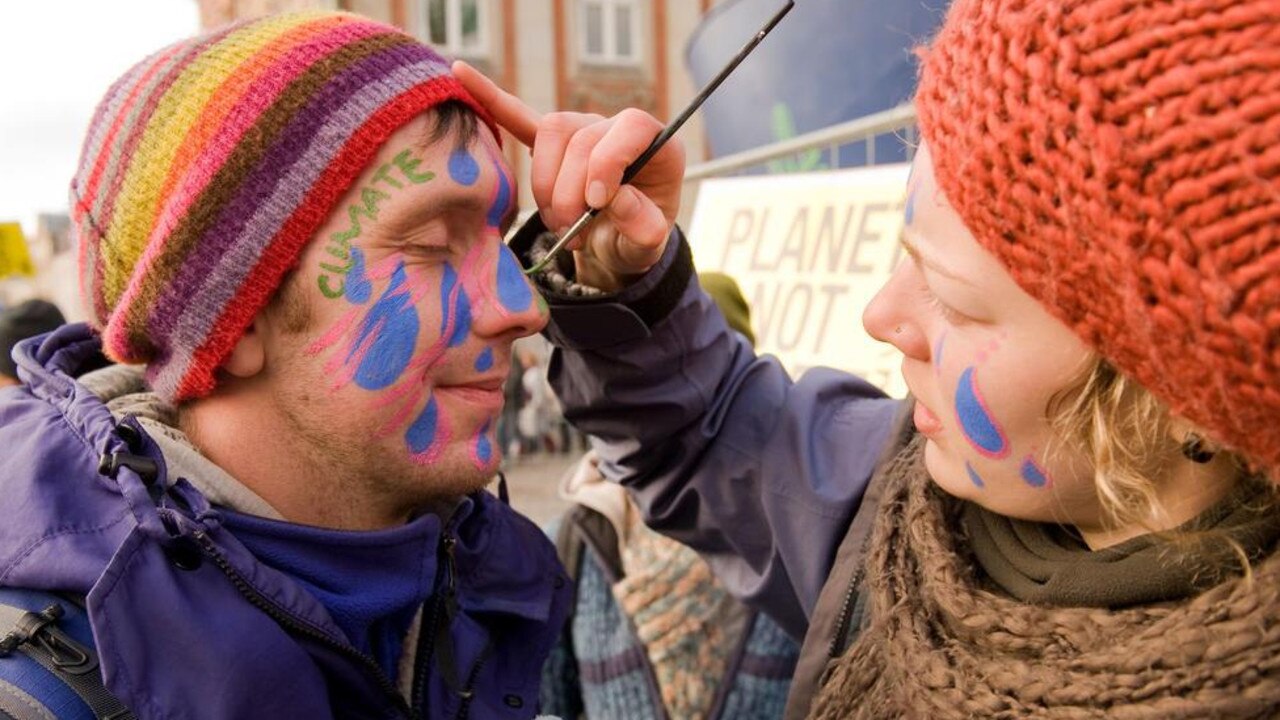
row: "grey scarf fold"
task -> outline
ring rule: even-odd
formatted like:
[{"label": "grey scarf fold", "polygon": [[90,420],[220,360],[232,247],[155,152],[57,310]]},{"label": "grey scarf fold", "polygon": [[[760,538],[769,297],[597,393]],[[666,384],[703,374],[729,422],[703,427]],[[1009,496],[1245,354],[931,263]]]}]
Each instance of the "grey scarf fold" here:
[{"label": "grey scarf fold", "polygon": [[[963,530],[963,506],[936,489],[924,468],[922,444],[916,439],[889,466],[882,505],[866,552],[867,619],[856,641],[843,656],[832,661],[827,680],[811,708],[810,718],[926,718],[933,720],[980,718],[1124,718],[1128,720],[1176,720],[1182,718],[1273,718],[1280,715],[1280,558],[1270,552],[1255,564],[1250,579],[1231,575],[1193,597],[1117,608],[1094,606],[1062,607],[1023,601],[992,586],[967,544]],[[1081,550],[1055,541],[1056,551],[1040,546],[1039,573]],[[1111,564],[1144,558],[1148,547],[1114,556]],[[1024,574],[1033,562],[1019,562]],[[1223,518],[1214,528],[1230,526]]]},{"label": "grey scarf fold", "polygon": [[1025,602],[1063,606],[1119,607],[1184,599],[1225,580],[1224,568],[1239,567],[1239,551],[1254,560],[1268,552],[1280,536],[1280,514],[1264,501],[1267,490],[1257,481],[1245,482],[1220,503],[1166,536],[1146,535],[1094,552],[1060,526],[1006,518],[972,503],[964,503],[961,519],[976,561],[998,588]]}]

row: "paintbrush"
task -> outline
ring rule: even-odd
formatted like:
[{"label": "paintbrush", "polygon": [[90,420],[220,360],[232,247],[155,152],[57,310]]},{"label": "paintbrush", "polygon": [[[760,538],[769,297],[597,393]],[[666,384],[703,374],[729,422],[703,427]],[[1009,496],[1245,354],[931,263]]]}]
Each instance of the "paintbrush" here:
[{"label": "paintbrush", "polygon": [[[628,184],[648,162],[722,83],[794,6],[794,0],[788,0],[785,6],[777,13],[752,37],[717,75],[696,95],[685,109],[658,134],[643,153],[625,169],[621,184]],[[563,248],[583,231],[592,220],[601,212],[601,208],[590,208],[580,217],[550,249],[544,258],[524,271],[526,275],[532,275],[547,266]],[[533,221],[532,216],[525,224]]]}]

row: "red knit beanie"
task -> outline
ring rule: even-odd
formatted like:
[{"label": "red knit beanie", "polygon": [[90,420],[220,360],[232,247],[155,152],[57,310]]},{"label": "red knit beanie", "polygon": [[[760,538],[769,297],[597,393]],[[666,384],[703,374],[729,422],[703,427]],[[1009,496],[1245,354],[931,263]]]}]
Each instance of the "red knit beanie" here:
[{"label": "red knit beanie", "polygon": [[939,186],[980,243],[1004,263],[1017,283],[1120,370],[1139,382],[1181,416],[1276,475],[1280,468],[1280,0],[955,0],[935,42],[924,52],[918,106],[922,135],[931,149]]}]

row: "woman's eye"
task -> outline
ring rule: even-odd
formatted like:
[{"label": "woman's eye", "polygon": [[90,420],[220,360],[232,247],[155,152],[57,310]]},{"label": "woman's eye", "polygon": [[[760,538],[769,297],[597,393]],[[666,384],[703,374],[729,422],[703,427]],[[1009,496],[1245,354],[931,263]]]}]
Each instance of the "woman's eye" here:
[{"label": "woman's eye", "polygon": [[970,318],[942,302],[932,290],[926,285],[924,291],[926,302],[940,313],[944,319],[953,324],[962,324],[969,321]]}]

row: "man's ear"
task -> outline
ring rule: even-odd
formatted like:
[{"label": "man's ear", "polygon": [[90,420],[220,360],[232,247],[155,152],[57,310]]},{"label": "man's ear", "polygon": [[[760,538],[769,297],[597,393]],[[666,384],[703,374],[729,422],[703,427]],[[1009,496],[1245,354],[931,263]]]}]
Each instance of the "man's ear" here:
[{"label": "man's ear", "polygon": [[265,348],[261,314],[250,326],[234,347],[222,369],[235,377],[242,378],[249,378],[261,373],[265,366]]}]

